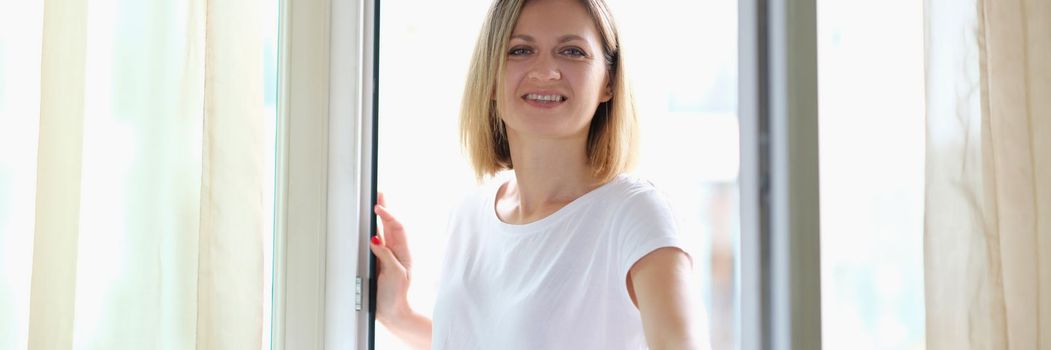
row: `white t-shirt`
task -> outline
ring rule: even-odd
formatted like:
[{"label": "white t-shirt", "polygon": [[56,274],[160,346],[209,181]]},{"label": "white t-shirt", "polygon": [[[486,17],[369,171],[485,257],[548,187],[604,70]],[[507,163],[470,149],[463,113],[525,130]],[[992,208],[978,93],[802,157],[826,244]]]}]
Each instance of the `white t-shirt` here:
[{"label": "white t-shirt", "polygon": [[547,217],[524,225],[506,224],[495,213],[495,200],[500,183],[486,186],[477,194],[468,198],[453,215],[449,225],[450,237],[433,316],[433,349],[646,349],[640,314],[627,293],[626,280],[629,269],[643,256],[661,247],[682,247],[676,236],[676,224],[669,205],[650,183],[621,174],[610,182],[585,194]]}]

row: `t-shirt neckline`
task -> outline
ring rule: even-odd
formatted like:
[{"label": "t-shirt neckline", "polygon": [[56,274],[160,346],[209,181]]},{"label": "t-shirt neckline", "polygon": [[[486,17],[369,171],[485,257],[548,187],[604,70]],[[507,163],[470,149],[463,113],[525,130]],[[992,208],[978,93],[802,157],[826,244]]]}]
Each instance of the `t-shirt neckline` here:
[{"label": "t-shirt neckline", "polygon": [[615,183],[622,181],[625,175],[621,174],[616,176],[611,180],[584,194],[547,216],[532,222],[521,224],[513,224],[507,223],[500,219],[496,210],[496,197],[500,189],[505,184],[502,182],[497,182],[491,187],[487,196],[488,200],[487,208],[488,216],[503,232],[518,234],[522,234],[543,231],[562,220],[565,217],[579,210],[580,207],[584,206],[600,193],[608,190]]}]

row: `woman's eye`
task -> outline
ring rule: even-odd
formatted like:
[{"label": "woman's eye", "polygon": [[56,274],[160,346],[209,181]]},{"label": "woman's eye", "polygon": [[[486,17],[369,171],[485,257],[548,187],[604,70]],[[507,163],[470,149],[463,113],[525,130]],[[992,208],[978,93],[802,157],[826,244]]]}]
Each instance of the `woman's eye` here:
[{"label": "woman's eye", "polygon": [[567,48],[563,50],[562,49],[563,55],[564,54],[575,57],[584,57],[588,55],[582,50],[578,48]]},{"label": "woman's eye", "polygon": [[513,48],[509,53],[509,55],[514,56],[519,56],[526,55],[532,52],[531,51],[531,50],[527,48]]}]

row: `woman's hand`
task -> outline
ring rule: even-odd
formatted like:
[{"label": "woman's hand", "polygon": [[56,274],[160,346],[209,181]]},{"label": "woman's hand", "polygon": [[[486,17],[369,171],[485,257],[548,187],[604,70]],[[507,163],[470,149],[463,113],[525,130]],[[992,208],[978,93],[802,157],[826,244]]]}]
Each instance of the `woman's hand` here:
[{"label": "woman's hand", "polygon": [[386,208],[385,195],[378,193],[377,204],[373,209],[382,221],[382,235],[380,231],[371,240],[370,248],[377,257],[378,278],[376,296],[376,317],[383,325],[405,341],[417,348],[430,348],[431,326],[430,320],[413,312],[406,298],[411,280],[411,271],[412,263],[404,227]]},{"label": "woman's hand", "polygon": [[377,256],[378,264],[377,269],[378,273],[376,319],[387,325],[406,314],[411,312],[407,299],[407,294],[410,283],[411,260],[404,227],[386,208],[385,196],[379,192],[375,212],[382,222],[382,233],[378,232],[371,240],[371,250]]}]

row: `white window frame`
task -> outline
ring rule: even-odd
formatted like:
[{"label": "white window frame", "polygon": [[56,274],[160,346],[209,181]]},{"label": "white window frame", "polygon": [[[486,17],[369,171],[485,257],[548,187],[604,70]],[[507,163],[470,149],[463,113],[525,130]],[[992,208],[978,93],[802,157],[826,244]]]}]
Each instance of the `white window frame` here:
[{"label": "white window frame", "polygon": [[373,1],[296,0],[280,2],[278,126],[275,215],[275,235],[272,349],[335,349],[366,348],[369,252],[365,241],[371,229],[371,167],[364,156],[371,153],[371,119],[362,116],[372,116],[371,81],[362,80],[363,72],[372,72],[370,25]]},{"label": "white window frame", "polygon": [[[371,211],[373,187],[373,118],[376,95],[375,67],[378,0],[341,1],[325,0],[281,1],[279,57],[280,80],[275,213],[275,256],[272,349],[369,348],[368,285],[369,252],[366,240],[375,225]],[[821,349],[817,119],[816,0],[739,0],[739,113],[741,136],[741,242],[739,278],[742,350],[799,348]]]}]

